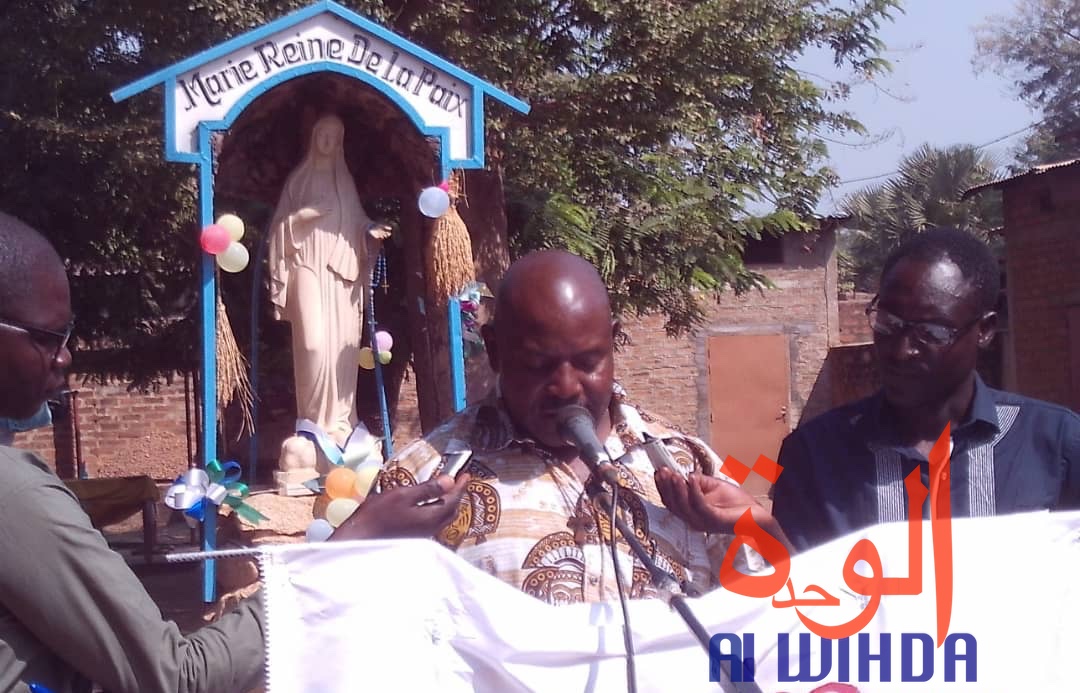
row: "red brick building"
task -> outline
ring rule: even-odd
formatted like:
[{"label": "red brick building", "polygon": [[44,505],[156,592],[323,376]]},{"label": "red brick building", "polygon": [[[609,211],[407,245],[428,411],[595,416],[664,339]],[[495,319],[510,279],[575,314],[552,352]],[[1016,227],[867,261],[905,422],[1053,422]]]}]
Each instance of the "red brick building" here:
[{"label": "red brick building", "polygon": [[1080,211],[1080,159],[1037,167],[1026,173],[969,190],[965,197],[992,189],[999,189],[1003,197],[1006,249],[1006,288],[1008,300],[1003,380],[1006,388],[1023,394],[1080,409]]}]

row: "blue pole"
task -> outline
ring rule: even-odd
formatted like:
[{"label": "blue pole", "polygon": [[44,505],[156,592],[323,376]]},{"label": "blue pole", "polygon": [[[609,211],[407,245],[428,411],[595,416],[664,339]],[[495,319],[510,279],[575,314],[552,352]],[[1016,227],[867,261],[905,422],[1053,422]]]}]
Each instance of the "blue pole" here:
[{"label": "blue pole", "polygon": [[450,368],[454,411],[459,412],[465,408],[466,403],[462,327],[460,299],[454,297],[449,299],[448,308]]},{"label": "blue pole", "polygon": [[374,294],[371,288],[371,282],[368,280],[365,292],[366,296],[365,307],[366,318],[369,328],[369,345],[375,357],[374,362],[374,369],[384,441],[384,453],[385,459],[389,459],[393,454],[393,442],[381,363],[378,358],[379,352],[375,335],[377,330],[374,315]]},{"label": "blue pole", "polygon": [[[202,351],[203,437],[202,461],[204,469],[216,456],[217,445],[216,432],[216,399],[216,292],[215,263],[212,256],[204,252],[201,258],[201,289],[200,300],[202,320]],[[201,227],[213,223],[213,155],[210,142],[210,132],[201,125],[199,130],[200,138],[199,187]],[[211,506],[204,517],[202,551],[216,551],[216,530],[217,506]],[[203,565],[203,595],[205,603],[213,603],[215,596],[215,560],[204,560]]]}]

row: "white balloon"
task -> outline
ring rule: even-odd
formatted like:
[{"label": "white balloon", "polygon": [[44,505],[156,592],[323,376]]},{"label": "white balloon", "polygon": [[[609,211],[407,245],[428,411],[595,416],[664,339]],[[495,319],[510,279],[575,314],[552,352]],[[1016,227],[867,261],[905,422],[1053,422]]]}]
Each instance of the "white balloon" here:
[{"label": "white balloon", "polygon": [[430,218],[437,218],[446,213],[450,206],[450,199],[447,192],[438,187],[431,186],[422,190],[418,200],[418,206],[421,213]]},{"label": "white balloon", "polygon": [[247,266],[249,262],[249,253],[246,247],[239,242],[233,241],[225,250],[216,256],[217,265],[224,271],[232,273],[237,273],[243,271]]},{"label": "white balloon", "polygon": [[236,242],[240,240],[243,236],[245,231],[245,226],[243,221],[237,216],[233,214],[224,214],[217,219],[216,223],[224,227],[228,232],[231,241]]},{"label": "white balloon", "polygon": [[311,543],[326,541],[332,535],[334,528],[331,524],[324,519],[314,519],[307,529],[306,534],[306,540]]}]

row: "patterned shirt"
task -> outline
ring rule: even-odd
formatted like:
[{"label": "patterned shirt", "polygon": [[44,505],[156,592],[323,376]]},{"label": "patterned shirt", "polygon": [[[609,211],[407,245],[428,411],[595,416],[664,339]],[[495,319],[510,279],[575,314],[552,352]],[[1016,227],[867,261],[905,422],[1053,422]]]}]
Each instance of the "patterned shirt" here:
[{"label": "patterned shirt", "polygon": [[[456,518],[436,538],[473,565],[541,600],[554,604],[603,601],[619,596],[610,547],[611,525],[609,516],[585,491],[585,487],[568,466],[529,438],[518,435],[500,399],[492,398],[463,410],[424,438],[409,445],[389,461],[380,478],[383,487],[416,484],[441,472],[445,454],[468,450],[473,454],[465,469],[472,477]],[[656,487],[647,444],[662,444],[680,468],[720,477],[721,460],[702,441],[681,433],[627,402],[618,387],[610,408],[612,432],[603,443],[622,481],[618,501],[620,514],[657,563],[682,583],[703,592],[715,587],[721,562],[733,536],[709,535],[692,530],[664,507]],[[630,599],[656,596],[647,572],[620,537],[618,541],[619,573]],[[748,572],[747,548],[739,547],[735,566]]]},{"label": "patterned shirt", "polygon": [[[774,488],[773,514],[797,549],[806,549],[874,524],[907,520],[907,497],[903,480],[915,467],[920,469],[923,485],[930,489],[929,462],[923,454],[898,442],[882,392],[869,398],[832,410],[796,429],[783,442],[778,461],[784,469]],[[949,465],[951,508],[953,517],[980,517],[1046,509],[1067,510],[1080,508],[1080,415],[1053,404],[993,389],[976,376],[974,398],[967,418],[952,430],[953,449]],[[924,502],[923,515],[928,516],[930,502]]]}]

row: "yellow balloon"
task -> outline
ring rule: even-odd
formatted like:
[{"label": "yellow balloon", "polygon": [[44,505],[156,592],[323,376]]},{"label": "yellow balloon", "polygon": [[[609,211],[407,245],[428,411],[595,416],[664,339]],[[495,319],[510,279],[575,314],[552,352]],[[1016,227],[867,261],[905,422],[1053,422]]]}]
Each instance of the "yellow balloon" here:
[{"label": "yellow balloon", "polygon": [[351,469],[344,467],[335,467],[327,476],[325,483],[325,492],[331,499],[347,498],[351,498],[356,480],[356,472]]},{"label": "yellow balloon", "polygon": [[392,358],[392,355],[390,351],[380,351],[378,355],[379,363],[382,365],[386,365],[390,363]]},{"label": "yellow balloon", "polygon": [[326,509],[326,521],[335,528],[339,527],[359,506],[359,502],[351,498],[337,498],[330,502]]},{"label": "yellow balloon", "polygon": [[359,499],[363,500],[367,497],[380,471],[380,467],[372,465],[359,468],[356,473],[356,481],[354,487],[354,496]]},{"label": "yellow balloon", "polygon": [[216,223],[224,227],[228,232],[231,241],[238,241],[243,237],[245,230],[244,222],[237,216],[233,214],[224,214],[217,219]]},{"label": "yellow balloon", "polygon": [[359,358],[359,363],[360,367],[366,370],[372,370],[375,366],[374,354],[369,347],[364,347],[360,349]]}]

